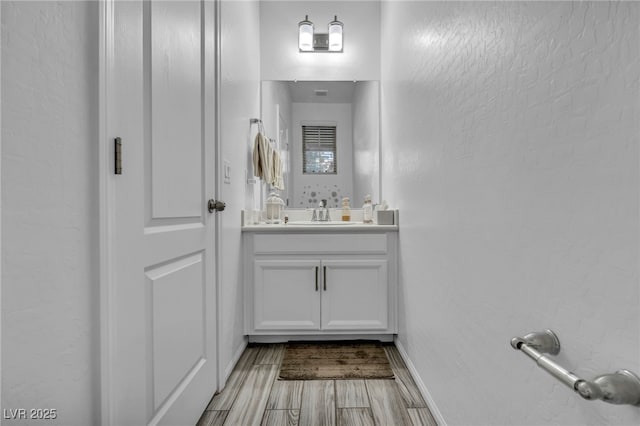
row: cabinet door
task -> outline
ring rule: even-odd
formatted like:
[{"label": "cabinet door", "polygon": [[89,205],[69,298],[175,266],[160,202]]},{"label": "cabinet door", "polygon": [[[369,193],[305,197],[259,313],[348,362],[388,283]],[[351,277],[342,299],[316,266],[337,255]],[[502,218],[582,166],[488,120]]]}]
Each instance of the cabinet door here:
[{"label": "cabinet door", "polygon": [[348,260],[340,261],[334,260],[322,262],[322,326],[322,330],[383,330],[388,328],[388,283],[387,260],[381,259],[379,260]]},{"label": "cabinet door", "polygon": [[256,260],[254,264],[254,330],[320,330],[320,292],[319,262],[311,260]]}]

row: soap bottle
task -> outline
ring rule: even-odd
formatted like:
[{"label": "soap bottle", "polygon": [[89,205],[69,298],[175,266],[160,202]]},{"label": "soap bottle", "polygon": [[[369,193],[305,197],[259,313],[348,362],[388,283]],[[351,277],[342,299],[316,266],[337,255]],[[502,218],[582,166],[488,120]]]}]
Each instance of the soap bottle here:
[{"label": "soap bottle", "polygon": [[369,223],[373,223],[373,207],[371,199],[371,194],[370,196],[369,194],[365,196],[363,208],[363,222],[368,224]]},{"label": "soap bottle", "polygon": [[351,219],[351,209],[349,203],[349,199],[348,197],[344,197],[342,201],[342,221],[350,221]]}]

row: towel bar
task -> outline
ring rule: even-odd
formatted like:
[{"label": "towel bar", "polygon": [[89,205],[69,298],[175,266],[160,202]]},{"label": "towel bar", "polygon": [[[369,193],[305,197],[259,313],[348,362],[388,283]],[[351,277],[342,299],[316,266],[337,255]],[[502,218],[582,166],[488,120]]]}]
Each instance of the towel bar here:
[{"label": "towel bar", "polygon": [[557,355],[560,350],[560,341],[554,332],[548,329],[541,332],[534,332],[521,337],[515,337],[511,339],[511,345],[514,349],[519,350],[535,361],[538,366],[589,401],[598,399],[613,404],[640,405],[640,377],[628,370],[619,370],[614,373],[601,375],[590,381],[582,379],[571,372],[565,369],[543,354]]}]

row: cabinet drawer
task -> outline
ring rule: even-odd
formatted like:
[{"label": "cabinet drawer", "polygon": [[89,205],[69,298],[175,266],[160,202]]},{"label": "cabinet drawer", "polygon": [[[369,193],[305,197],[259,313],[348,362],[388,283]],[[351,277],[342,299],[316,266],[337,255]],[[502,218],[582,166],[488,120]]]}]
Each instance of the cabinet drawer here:
[{"label": "cabinet drawer", "polygon": [[372,254],[387,254],[387,234],[256,234],[254,238],[253,247],[255,254],[273,254],[277,253],[300,254],[348,253],[353,254],[363,253]]}]

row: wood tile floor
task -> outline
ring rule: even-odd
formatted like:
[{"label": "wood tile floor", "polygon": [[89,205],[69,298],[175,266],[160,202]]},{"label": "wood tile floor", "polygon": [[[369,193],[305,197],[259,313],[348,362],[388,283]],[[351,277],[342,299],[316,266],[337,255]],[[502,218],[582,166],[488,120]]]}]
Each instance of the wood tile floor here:
[{"label": "wood tile floor", "polygon": [[229,378],[223,391],[215,395],[196,426],[223,426],[278,425],[286,426],[363,425],[391,426],[414,425],[437,426],[398,352],[394,346],[384,346],[395,375],[395,380],[332,380],[286,381],[277,380],[279,368],[284,354],[284,344],[250,346],[245,350]]}]

